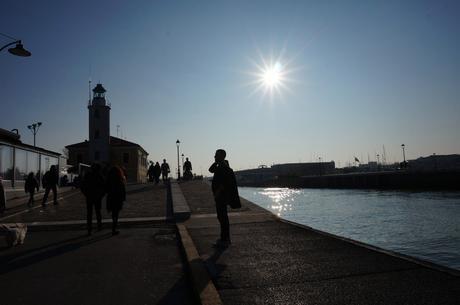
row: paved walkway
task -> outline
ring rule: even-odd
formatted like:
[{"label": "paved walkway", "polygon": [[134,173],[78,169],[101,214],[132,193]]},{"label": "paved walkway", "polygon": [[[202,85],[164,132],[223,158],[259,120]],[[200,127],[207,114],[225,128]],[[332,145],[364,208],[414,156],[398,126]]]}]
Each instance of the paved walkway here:
[{"label": "paved walkway", "polygon": [[[92,304],[96,305],[105,304],[123,305],[132,304],[196,304],[189,282],[180,250],[180,244],[175,225],[165,221],[167,202],[167,192],[165,186],[139,185],[128,186],[127,201],[120,216],[126,220],[121,223],[120,234],[112,237],[109,224],[101,231],[87,237],[83,225],[77,228],[74,224],[84,224],[86,211],[84,199],[78,191],[61,200],[59,206],[50,205],[44,209],[24,209],[23,213],[6,215],[0,222],[39,222],[40,225],[30,226],[24,245],[8,248],[0,237],[0,305],[31,304]],[[147,221],[152,218],[161,219],[158,221]],[[109,217],[104,208],[104,218]]]},{"label": "paved walkway", "polygon": [[312,230],[286,223],[277,219],[270,213],[245,200],[241,210],[230,213],[232,245],[224,251],[217,251],[210,246],[218,238],[219,229],[215,214],[213,199],[209,185],[203,182],[195,181],[179,184],[192,211],[192,215],[185,225],[211,277],[224,304],[383,304],[457,304],[460,297],[460,278],[407,260],[380,252]]},{"label": "paved walkway", "polygon": [[[6,223],[17,222],[29,223],[36,222],[65,221],[74,220],[86,220],[86,205],[84,195],[78,190],[59,194],[59,205],[55,206],[51,203],[52,195],[48,202],[48,205],[44,208],[41,207],[39,200],[36,200],[35,206],[31,209],[27,208],[25,203],[20,207],[6,211],[4,215],[0,216],[0,222]],[[127,185],[127,199],[120,214],[121,218],[138,217],[166,217],[167,210],[166,201],[166,187],[162,185],[145,184]],[[106,211],[105,199],[102,200],[102,214],[103,218],[111,219],[110,214]]]}]

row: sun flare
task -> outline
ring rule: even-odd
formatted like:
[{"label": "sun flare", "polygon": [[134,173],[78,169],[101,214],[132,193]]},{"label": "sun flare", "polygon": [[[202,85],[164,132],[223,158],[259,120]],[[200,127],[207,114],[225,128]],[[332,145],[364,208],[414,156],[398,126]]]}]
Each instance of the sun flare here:
[{"label": "sun flare", "polygon": [[284,99],[283,94],[286,91],[291,91],[287,84],[293,81],[289,76],[293,71],[293,69],[289,67],[291,62],[282,56],[283,52],[277,57],[265,58],[259,51],[260,61],[258,62],[252,60],[255,70],[247,73],[254,77],[250,83],[251,84],[256,86],[251,94],[262,93],[262,97],[264,100],[268,97],[270,101]]},{"label": "sun flare", "polygon": [[262,81],[266,87],[270,88],[278,86],[283,81],[282,68],[281,64],[278,61],[275,65],[268,67],[265,68],[261,75]]}]

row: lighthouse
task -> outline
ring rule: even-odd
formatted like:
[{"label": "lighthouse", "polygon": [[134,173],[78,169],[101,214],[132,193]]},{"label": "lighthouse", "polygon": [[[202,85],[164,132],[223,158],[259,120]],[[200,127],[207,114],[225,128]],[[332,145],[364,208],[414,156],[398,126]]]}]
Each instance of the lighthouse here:
[{"label": "lighthouse", "polygon": [[99,82],[93,90],[93,97],[89,102],[88,106],[89,120],[89,158],[91,162],[109,163],[110,159],[110,113],[111,107],[107,102],[105,96],[106,90]]}]

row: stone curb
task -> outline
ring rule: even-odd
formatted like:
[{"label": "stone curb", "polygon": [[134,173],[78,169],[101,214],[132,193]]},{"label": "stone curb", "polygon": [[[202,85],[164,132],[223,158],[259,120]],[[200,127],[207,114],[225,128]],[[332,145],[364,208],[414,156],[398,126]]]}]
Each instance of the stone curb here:
[{"label": "stone curb", "polygon": [[223,305],[218,292],[192,239],[186,227],[183,223],[177,223],[177,220],[181,222],[191,217],[191,214],[189,206],[178,183],[174,181],[170,183],[171,189],[172,204],[176,223],[177,231],[180,238],[181,246],[186,260],[192,286],[195,295],[202,305]]},{"label": "stone curb", "polygon": [[194,293],[198,296],[201,304],[204,305],[223,305],[218,292],[207,270],[206,269],[203,261],[199,255],[194,243],[188,232],[187,227],[183,224],[177,224],[177,227],[184,253],[187,261]]},{"label": "stone curb", "polygon": [[184,221],[190,218],[191,212],[190,208],[183,194],[177,181],[171,181],[170,184],[171,196],[172,204],[174,219],[177,221]]}]

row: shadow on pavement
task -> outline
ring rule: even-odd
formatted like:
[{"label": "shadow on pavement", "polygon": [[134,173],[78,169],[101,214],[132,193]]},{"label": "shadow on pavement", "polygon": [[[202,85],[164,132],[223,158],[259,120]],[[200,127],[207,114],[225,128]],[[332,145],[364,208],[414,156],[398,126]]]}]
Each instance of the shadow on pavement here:
[{"label": "shadow on pavement", "polygon": [[158,302],[157,304],[160,305],[181,304],[179,305],[194,304],[199,304],[199,302],[195,300],[195,298],[191,295],[189,287],[190,285],[187,278],[183,275]]},{"label": "shadow on pavement", "polygon": [[112,237],[111,233],[107,233],[100,236],[90,238],[85,235],[78,237],[46,245],[47,246],[40,247],[22,252],[16,252],[9,255],[1,256],[0,270],[0,274],[3,274],[35,264],[51,258],[65,254],[76,250],[82,247],[108,238]]},{"label": "shadow on pavement", "polygon": [[204,264],[205,264],[206,268],[211,276],[212,280],[218,289],[216,280],[221,273],[226,269],[226,265],[222,264],[218,264],[217,262],[220,257],[226,249],[227,248],[216,248],[213,253],[209,258],[205,260]]}]

